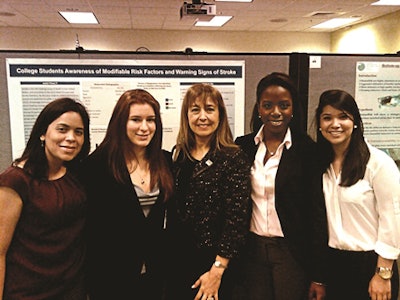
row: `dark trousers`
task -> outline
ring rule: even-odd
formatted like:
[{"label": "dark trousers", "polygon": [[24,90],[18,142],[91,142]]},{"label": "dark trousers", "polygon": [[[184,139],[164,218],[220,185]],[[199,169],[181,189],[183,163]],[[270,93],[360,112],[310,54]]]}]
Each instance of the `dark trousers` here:
[{"label": "dark trousers", "polygon": [[[164,278],[146,273],[141,275],[133,276],[122,276],[118,273],[117,280],[112,280],[112,282],[102,282],[98,284],[93,284],[89,296],[89,300],[143,300],[163,300],[164,298],[165,287]],[[64,300],[75,300],[75,298],[65,298]]]},{"label": "dark trousers", "polygon": [[251,233],[246,248],[245,252],[242,257],[243,292],[242,299],[261,300],[301,300],[306,299],[309,285],[305,271],[299,265],[290,252],[287,244],[285,238],[274,238],[264,237]]},{"label": "dark trousers", "polygon": [[[377,261],[377,254],[373,251],[351,251],[337,250],[331,248],[329,252],[329,276],[327,284],[327,299],[332,300],[366,300],[370,299],[368,291],[369,283],[375,272]],[[392,300],[397,300],[399,284],[399,276],[396,261],[393,266],[394,274],[391,280],[392,294]]]}]

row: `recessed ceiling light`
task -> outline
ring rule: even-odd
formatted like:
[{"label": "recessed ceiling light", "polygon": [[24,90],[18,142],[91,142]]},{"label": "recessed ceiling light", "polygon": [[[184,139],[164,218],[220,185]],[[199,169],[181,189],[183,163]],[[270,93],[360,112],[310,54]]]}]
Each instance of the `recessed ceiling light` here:
[{"label": "recessed ceiling light", "polygon": [[254,1],[252,0],[213,0],[216,2],[249,2],[247,3]]},{"label": "recessed ceiling light", "polygon": [[326,29],[330,29],[340,27],[354,22],[360,20],[360,18],[358,17],[356,18],[335,18],[316,25],[311,27],[313,28],[317,28],[322,29],[320,28]]},{"label": "recessed ceiling light", "polygon": [[195,26],[216,27],[220,27],[222,26],[232,18],[232,16],[215,16],[209,21],[197,21],[195,24]]},{"label": "recessed ceiling light", "polygon": [[382,0],[375,2],[370,5],[400,5],[400,0]]},{"label": "recessed ceiling light", "polygon": [[99,24],[98,20],[92,12],[69,12],[71,11],[61,12],[62,11],[58,12],[61,14],[66,21],[72,24]]}]

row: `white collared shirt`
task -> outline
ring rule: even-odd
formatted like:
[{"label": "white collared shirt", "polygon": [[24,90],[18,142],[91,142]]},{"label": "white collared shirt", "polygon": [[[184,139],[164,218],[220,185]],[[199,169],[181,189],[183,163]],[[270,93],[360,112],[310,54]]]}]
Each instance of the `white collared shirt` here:
[{"label": "white collared shirt", "polygon": [[284,236],[276,209],[275,204],[275,180],[280,160],[282,156],[284,145],[288,150],[292,144],[290,128],[288,128],[283,141],[279,146],[275,154],[269,158],[267,162],[264,165],[264,159],[267,150],[264,142],[263,141],[263,125],[254,139],[255,144],[259,146],[251,169],[251,175],[252,191],[251,195],[253,203],[252,217],[250,227],[251,231],[261,236],[276,237],[282,237]]},{"label": "white collared shirt", "polygon": [[341,179],[340,174],[336,178],[332,165],[323,176],[323,187],[327,212],[329,233],[329,246],[337,249],[359,251],[368,251],[373,250],[381,256],[388,259],[398,259],[400,252],[400,173],[392,158],[382,151],[368,144],[371,155],[366,168],[364,178],[350,187],[343,187],[339,185]]}]

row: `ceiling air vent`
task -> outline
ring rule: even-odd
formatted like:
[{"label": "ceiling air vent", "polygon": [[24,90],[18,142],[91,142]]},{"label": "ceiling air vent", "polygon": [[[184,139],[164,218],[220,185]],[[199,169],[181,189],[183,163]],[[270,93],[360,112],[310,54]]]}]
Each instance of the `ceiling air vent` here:
[{"label": "ceiling air vent", "polygon": [[313,12],[305,16],[306,17],[326,17],[338,14],[336,12],[328,11],[316,11],[314,12]]}]

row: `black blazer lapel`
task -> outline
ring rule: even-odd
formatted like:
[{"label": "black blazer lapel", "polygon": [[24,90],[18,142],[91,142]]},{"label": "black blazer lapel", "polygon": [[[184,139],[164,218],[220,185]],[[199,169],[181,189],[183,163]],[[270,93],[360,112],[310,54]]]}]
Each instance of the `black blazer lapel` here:
[{"label": "black blazer lapel", "polygon": [[256,133],[254,132],[252,133],[244,136],[238,137],[235,141],[235,143],[240,146],[240,147],[246,154],[251,162],[253,162],[257,151],[258,147],[255,143],[254,140]]},{"label": "black blazer lapel", "polygon": [[278,195],[280,190],[285,188],[287,180],[289,180],[293,177],[289,174],[293,174],[293,166],[296,166],[296,161],[298,158],[295,150],[294,149],[294,144],[292,144],[291,148],[287,150],[286,146],[284,146],[282,155],[278,168],[275,181],[275,187],[276,191],[275,194]]},{"label": "black blazer lapel", "polygon": [[198,176],[213,166],[215,158],[209,153],[208,153],[201,161],[196,164],[193,171],[193,175],[192,177],[194,178]]}]

